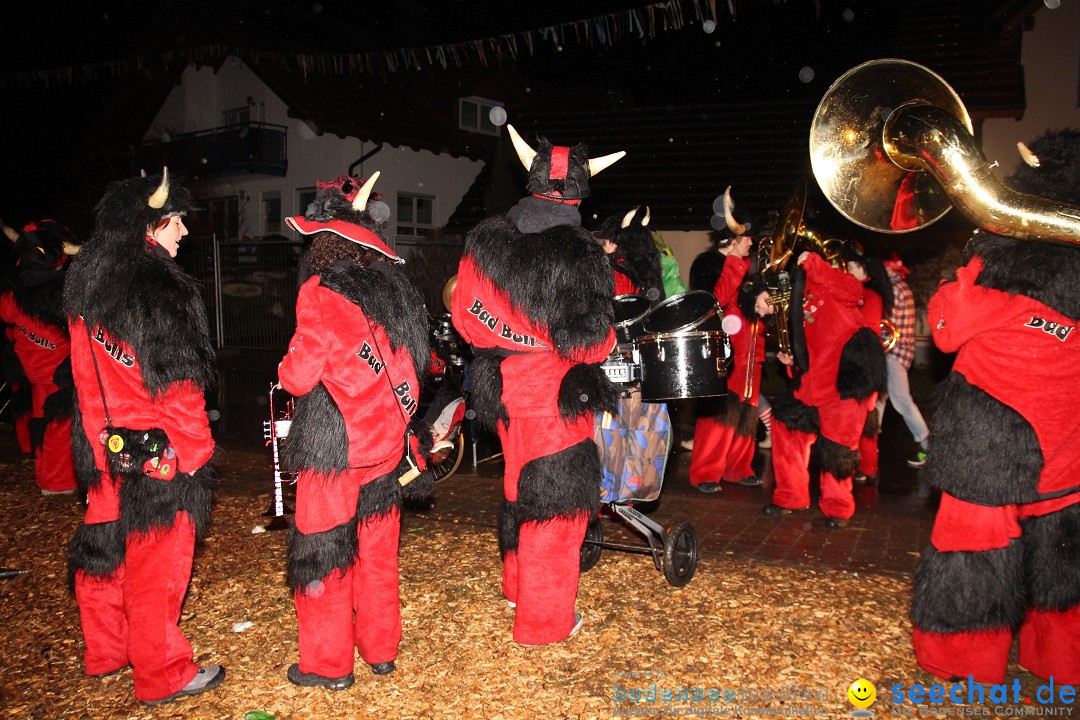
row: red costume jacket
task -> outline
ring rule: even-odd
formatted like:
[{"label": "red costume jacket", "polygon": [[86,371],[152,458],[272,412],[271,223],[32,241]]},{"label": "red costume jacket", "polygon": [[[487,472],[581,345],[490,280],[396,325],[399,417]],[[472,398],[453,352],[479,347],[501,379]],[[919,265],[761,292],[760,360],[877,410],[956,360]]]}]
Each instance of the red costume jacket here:
[{"label": "red costume jacket", "polygon": [[[103,472],[107,469],[104,445],[98,440],[107,423],[100,388],[104,388],[112,426],[139,430],[157,428],[164,430],[176,452],[178,472],[191,473],[208,463],[216,446],[211,436],[203,391],[188,379],[170,384],[161,394],[151,394],[145,386],[138,358],[130,347],[114,340],[102,329],[93,330],[89,337],[82,321],[74,318],[71,322],[71,344],[72,370],[79,392],[79,404],[83,429],[90,442],[97,468]],[[108,522],[119,518],[120,482],[103,482],[90,488],[86,523]]]},{"label": "red costume jacket", "polygon": [[14,350],[33,389],[32,402],[32,415],[39,417],[43,415],[45,398],[57,389],[53,379],[57,367],[70,355],[70,345],[67,333],[61,329],[28,315],[19,308],[11,291],[0,295],[0,320],[12,327],[8,337],[12,339]]},{"label": "red costume jacket", "polygon": [[[1080,338],[1075,331],[1076,321],[1031,298],[976,285],[984,264],[978,255],[957,271],[957,281],[943,284],[929,302],[928,319],[936,345],[945,352],[958,352],[952,369],[970,384],[1022,416],[1022,421],[1033,429],[1043,456],[1035,490],[1039,496],[1022,498],[1028,502],[1080,489],[1076,468],[1080,466],[1080,422],[1068,390],[1080,384]],[[968,495],[961,486],[950,486],[949,493],[964,500],[987,499]]]},{"label": "red costume jacket", "polygon": [[[343,415],[347,436],[349,466],[355,468],[383,468],[372,479],[390,470],[402,459],[405,428],[416,410],[419,393],[417,373],[407,347],[393,349],[385,329],[369,320],[360,307],[336,292],[321,285],[319,277],[312,277],[301,286],[297,302],[297,328],[279,368],[281,387],[295,396],[305,395],[321,381]],[[370,431],[374,423],[378,425],[378,432]]]},{"label": "red costume jacket", "polygon": [[[738,318],[738,330],[729,334],[733,355],[733,362],[727,377],[728,390],[740,401],[744,401],[743,395],[750,358],[751,335],[757,326],[757,339],[753,362],[763,363],[765,359],[765,347],[764,328],[759,319],[748,320],[738,302],[740,289],[749,270],[749,264],[745,259],[732,255],[727,255],[720,275],[713,291],[723,311],[727,326],[732,325],[728,318]],[[744,402],[756,407],[758,403],[761,376],[760,372],[752,372],[753,388],[751,397]]]},{"label": "red costume jacket", "polygon": [[[806,288],[803,299],[804,329],[809,357],[809,370],[801,375],[795,398],[804,404],[818,409],[822,435],[846,447],[855,448],[868,411],[873,404],[873,392],[861,398],[843,399],[838,384],[843,352],[848,342],[860,329],[870,327],[860,306],[864,292],[863,284],[853,276],[833,267],[817,254],[809,254],[803,264],[806,275]],[[877,335],[876,322],[873,331]]]}]

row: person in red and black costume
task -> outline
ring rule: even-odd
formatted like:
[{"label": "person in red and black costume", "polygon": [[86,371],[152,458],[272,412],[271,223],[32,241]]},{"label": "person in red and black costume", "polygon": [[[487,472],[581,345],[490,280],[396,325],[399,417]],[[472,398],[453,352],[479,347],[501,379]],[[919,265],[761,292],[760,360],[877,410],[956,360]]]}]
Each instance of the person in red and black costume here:
[{"label": "person in red and black costume", "polygon": [[804,251],[799,255],[793,281],[791,323],[793,357],[783,352],[777,355],[794,376],[793,386],[774,405],[773,448],[772,454],[775,484],[772,503],[763,508],[764,515],[777,516],[810,507],[809,474],[811,448],[817,453],[821,494],[819,505],[829,530],[845,527],[855,508],[851,483],[858,466],[858,447],[867,416],[885,382],[884,355],[876,323],[872,329],[862,314],[863,284],[857,277],[831,265],[821,255]]},{"label": "person in red and black costume", "polygon": [[[297,398],[283,464],[298,469],[295,522],[288,541],[287,580],[297,612],[300,660],[287,670],[288,679],[296,685],[345,689],[353,684],[354,647],[377,676],[394,672],[401,634],[398,559],[402,490],[399,480],[408,469],[407,430],[411,428],[427,451],[432,440],[416,412],[422,374],[429,363],[428,318],[423,299],[399,267],[402,262],[383,239],[390,208],[371,192],[379,173],[375,173],[363,184],[345,175],[330,183],[319,183],[316,197],[303,216],[286,218],[290,226],[313,241],[303,260],[296,308],[297,328],[279,368],[280,385]],[[410,492],[432,489],[433,481],[429,474],[407,486]]]},{"label": "person in red and black costume", "polygon": [[152,705],[207,691],[222,682],[226,671],[219,665],[200,666],[193,662],[192,646],[177,625],[189,581],[196,541],[206,534],[217,476],[212,459],[214,450],[203,393],[215,378],[215,355],[208,331],[207,316],[196,282],[173,261],[180,241],[187,232],[182,219],[192,205],[186,189],[169,183],[167,171],[157,177],[138,177],[111,184],[98,206],[95,230],[73,262],[65,284],[64,307],[68,317],[76,398],[72,443],[79,483],[87,490],[87,517],[72,539],[70,564],[85,642],[85,670],[91,676],[111,674],[131,664],[136,699]]},{"label": "person in red and black costume", "polygon": [[718,275],[711,290],[724,313],[724,324],[732,344],[733,362],[727,376],[727,395],[723,398],[699,400],[689,477],[691,485],[703,492],[711,493],[721,490],[721,481],[734,482],[749,486],[761,485],[761,481],[753,471],[752,462],[755,453],[761,373],[765,357],[765,335],[761,317],[773,313],[767,301],[768,292],[758,276],[750,274],[750,255],[753,245],[750,222],[735,220],[730,186],[725,190],[724,217],[714,216],[718,242],[718,257],[712,266]]},{"label": "person in red and black costume", "polygon": [[622,216],[613,216],[605,220],[596,234],[612,265],[615,286],[614,295],[642,295],[654,304],[665,299],[659,252],[648,228],[650,218],[649,207],[639,206]]},{"label": "person in red and black costume", "polygon": [[[28,223],[15,238],[16,273],[14,287],[0,295],[0,318],[9,327],[15,358],[31,390],[31,413],[29,421],[31,448],[35,458],[35,479],[43,495],[70,494],[75,491],[76,482],[70,442],[73,387],[67,319],[64,313],[62,295],[69,257],[79,251],[78,240],[66,226],[52,220]],[[6,233],[11,230],[6,225],[2,227]]]},{"label": "person in red and black costume", "polygon": [[[848,271],[863,283],[864,293],[862,308],[865,323],[872,328],[880,328],[882,320],[890,315],[893,305],[893,287],[885,267],[880,259],[866,254],[859,243],[844,246],[844,257],[847,263]],[[874,394],[874,408],[867,415],[859,445],[859,467],[853,479],[855,484],[865,484],[875,479],[879,469],[879,459],[878,436],[880,432],[880,416],[877,410],[877,393]]]},{"label": "person in red and black costume", "polygon": [[589,160],[586,146],[554,146],[542,137],[535,151],[508,125],[517,153],[529,172],[527,195],[504,217],[486,219],[469,233],[451,305],[454,325],[473,349],[471,405],[483,421],[495,426],[504,451],[504,498],[500,514],[500,547],[503,557],[503,594],[516,607],[513,636],[520,645],[538,645],[561,641],[580,628],[581,616],[574,611],[579,575],[580,549],[588,521],[598,513],[602,467],[593,436],[595,410],[616,410],[616,393],[599,366],[614,347],[612,270],[602,249],[582,225],[578,205],[589,193],[589,177],[619,159],[624,153]]},{"label": "person in red and black costume", "polygon": [[[928,482],[943,493],[928,548],[924,550],[916,575],[911,609],[916,659],[925,670],[945,679],[974,677],[978,682],[1003,683],[1014,638],[1019,635],[1019,666],[1060,685],[1080,683],[1080,423],[1071,389],[1080,384],[1080,290],[1080,249],[1073,245],[1009,238],[980,230],[968,241],[966,264],[956,271],[955,280],[942,284],[928,304],[928,322],[940,350],[957,353],[951,372],[940,389],[925,474]],[[1080,185],[1075,181],[1080,132],[1066,131],[1041,136],[1030,148],[1042,160],[1039,169],[1022,166],[1008,180],[1011,189],[1059,202],[1080,205]]]}]

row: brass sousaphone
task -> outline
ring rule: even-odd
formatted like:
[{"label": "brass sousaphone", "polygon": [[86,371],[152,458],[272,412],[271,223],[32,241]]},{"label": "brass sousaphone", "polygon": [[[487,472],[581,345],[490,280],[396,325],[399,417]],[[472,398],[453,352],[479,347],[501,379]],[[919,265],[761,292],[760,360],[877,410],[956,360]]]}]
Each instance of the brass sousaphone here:
[{"label": "brass sousaphone", "polygon": [[1016,238],[1080,245],[1080,207],[1014,191],[997,178],[974,139],[970,119],[957,94],[942,78],[923,66],[905,60],[885,59],[867,62],[848,71],[829,87],[816,110],[810,133],[810,150],[813,172],[826,197],[840,213],[856,224],[878,232],[897,233],[921,229],[941,218],[953,205],[985,231]]}]

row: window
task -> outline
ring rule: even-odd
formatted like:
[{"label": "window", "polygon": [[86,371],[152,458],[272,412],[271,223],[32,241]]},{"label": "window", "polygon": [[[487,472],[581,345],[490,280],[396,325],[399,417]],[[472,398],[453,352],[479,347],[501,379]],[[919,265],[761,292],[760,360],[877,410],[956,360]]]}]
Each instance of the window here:
[{"label": "window", "polygon": [[304,215],[309,205],[314,201],[316,194],[316,187],[306,187],[297,189],[296,194],[296,215]]},{"label": "window", "polygon": [[215,235],[222,241],[234,241],[239,238],[240,216],[240,204],[238,195],[228,197],[208,199],[205,204],[207,211],[207,230]]},{"label": "window", "polygon": [[279,234],[281,231],[281,200],[279,191],[263,191],[262,196],[263,222],[263,228],[264,234]]},{"label": "window", "polygon": [[408,194],[404,193],[397,193],[397,234],[401,236],[426,237],[430,236],[434,229],[434,197]]},{"label": "window", "polygon": [[243,124],[247,124],[250,119],[250,108],[246,105],[245,107],[222,111],[222,125],[226,126]]},{"label": "window", "polygon": [[492,123],[490,115],[493,108],[502,107],[501,103],[478,97],[471,97],[459,99],[459,128],[466,131],[498,136],[500,132],[498,126]]}]

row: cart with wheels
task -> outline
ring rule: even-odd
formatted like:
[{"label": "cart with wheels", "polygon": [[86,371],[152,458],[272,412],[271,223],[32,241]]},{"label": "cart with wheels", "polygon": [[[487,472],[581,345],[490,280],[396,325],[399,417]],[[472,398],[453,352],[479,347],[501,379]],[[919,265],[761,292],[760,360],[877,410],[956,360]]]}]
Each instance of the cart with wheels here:
[{"label": "cart with wheels", "polygon": [[[651,555],[655,566],[672,586],[683,586],[693,578],[697,561],[697,541],[693,527],[684,521],[666,529],[633,507],[633,503],[651,502],[659,496],[671,442],[670,422],[666,404],[642,402],[635,388],[624,393],[618,415],[605,414],[598,418],[596,436],[604,468],[600,514],[589,523],[581,550],[580,568],[583,573],[596,565],[604,548]],[[646,539],[646,546],[605,541],[602,520],[606,516],[622,521]]]}]

